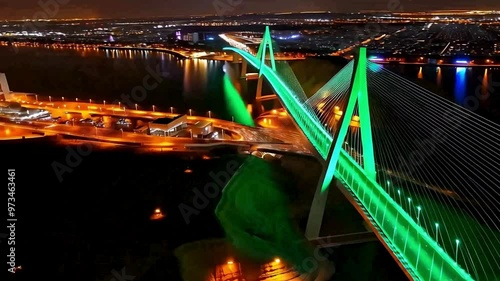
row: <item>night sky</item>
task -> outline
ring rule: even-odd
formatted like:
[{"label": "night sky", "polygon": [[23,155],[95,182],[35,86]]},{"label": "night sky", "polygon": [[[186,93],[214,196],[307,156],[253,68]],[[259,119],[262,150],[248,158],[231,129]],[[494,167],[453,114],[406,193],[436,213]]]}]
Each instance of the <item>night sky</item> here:
[{"label": "night sky", "polygon": [[178,16],[185,15],[196,15],[217,14],[214,2],[236,4],[231,11],[223,11],[224,14],[235,14],[253,12],[274,12],[320,10],[328,10],[334,12],[356,11],[372,9],[387,10],[391,7],[398,6],[388,3],[399,1],[403,11],[421,11],[441,9],[500,9],[500,0],[343,0],[341,1],[335,0],[0,0],[0,19],[17,19],[41,17],[43,9],[38,3],[54,3],[58,1],[63,4],[59,5],[57,12],[48,12],[49,18],[72,18],[77,17],[82,18],[97,17],[101,18],[118,17]]}]

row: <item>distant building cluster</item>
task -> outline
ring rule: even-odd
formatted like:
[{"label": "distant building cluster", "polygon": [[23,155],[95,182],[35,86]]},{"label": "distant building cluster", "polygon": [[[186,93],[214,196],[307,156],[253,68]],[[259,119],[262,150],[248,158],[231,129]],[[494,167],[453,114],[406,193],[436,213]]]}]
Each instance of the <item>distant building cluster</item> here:
[{"label": "distant building cluster", "polygon": [[273,40],[275,40],[281,51],[302,53],[310,55],[326,55],[347,53],[357,46],[364,46],[379,53],[389,55],[407,55],[422,56],[426,55],[449,56],[492,56],[500,54],[500,11],[440,11],[421,13],[397,13],[368,11],[360,13],[333,13],[320,11],[314,12],[271,14],[249,14],[234,16],[203,16],[184,18],[166,18],[134,20],[78,20],[50,21],[36,30],[30,30],[30,25],[20,21],[7,21],[0,24],[0,41],[13,43],[20,42],[33,42],[67,44],[75,43],[82,44],[127,44],[191,46],[219,51],[232,40],[220,36],[226,34],[240,34],[237,41],[246,40],[247,45],[257,44],[265,25],[271,26]]}]

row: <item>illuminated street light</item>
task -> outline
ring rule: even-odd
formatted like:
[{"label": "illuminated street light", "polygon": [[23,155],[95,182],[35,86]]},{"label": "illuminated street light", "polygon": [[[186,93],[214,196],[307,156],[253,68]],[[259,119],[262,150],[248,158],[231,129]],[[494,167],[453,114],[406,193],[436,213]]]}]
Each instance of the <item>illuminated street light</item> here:
[{"label": "illuminated street light", "polygon": [[422,209],[421,206],[417,206],[417,224],[419,224],[419,218],[421,210]]},{"label": "illuminated street light", "polygon": [[171,114],[175,113],[174,112],[173,110],[175,109],[172,107],[170,107]]},{"label": "illuminated street light", "polygon": [[208,111],[208,115],[210,119],[211,117],[211,111]]},{"label": "illuminated street light", "polygon": [[275,258],[274,262],[278,264],[282,261],[278,258]]},{"label": "illuminated street light", "polygon": [[38,102],[38,97],[39,96],[35,95],[36,102]]},{"label": "illuminated street light", "polygon": [[62,97],[63,102],[64,101],[64,97]]},{"label": "illuminated street light", "polygon": [[52,102],[52,98],[53,97],[49,96],[49,102]]},{"label": "illuminated street light", "polygon": [[78,98],[76,98],[75,101],[78,102]]},{"label": "illuminated street light", "polygon": [[104,99],[103,101],[103,105],[105,106],[106,105],[106,101]]},{"label": "illuminated street light", "polygon": [[155,105],[152,106],[153,112],[155,112]]},{"label": "illuminated street light", "polygon": [[226,263],[229,265],[233,264],[233,262],[234,261],[230,260]]},{"label": "illuminated street light", "polygon": [[89,99],[89,103],[92,103],[92,99]]},{"label": "illuminated street light", "polygon": [[165,216],[161,210],[160,208],[156,208],[150,218],[152,220],[160,220],[164,218]]},{"label": "illuminated street light", "polygon": [[435,223],[436,231],[436,237],[435,240],[437,244],[438,242],[438,234],[439,224],[437,223]]},{"label": "illuminated street light", "polygon": [[136,102],[135,106],[135,110],[138,110],[138,104]]},{"label": "illuminated street light", "polygon": [[189,115],[192,116],[192,109],[189,109]]},{"label": "illuminated street light", "polygon": [[458,250],[460,241],[457,239],[455,240],[456,244],[456,249],[455,258],[455,262],[459,263],[458,262]]}]

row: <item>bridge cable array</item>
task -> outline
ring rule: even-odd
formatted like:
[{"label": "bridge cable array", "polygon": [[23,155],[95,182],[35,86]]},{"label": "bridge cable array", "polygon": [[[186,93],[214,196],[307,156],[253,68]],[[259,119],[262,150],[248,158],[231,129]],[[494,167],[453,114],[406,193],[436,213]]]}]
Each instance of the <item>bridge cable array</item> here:
[{"label": "bridge cable array", "polygon": [[[465,109],[373,63],[367,62],[367,75],[370,115],[377,172],[377,181],[382,188],[451,258],[475,280],[497,280],[500,276],[500,147],[500,126]],[[354,62],[352,61],[305,103],[317,116],[323,126],[333,134],[347,105],[349,97]],[[363,152],[361,141],[359,111],[356,106],[343,147],[343,149],[363,168]],[[387,233],[394,238],[401,234],[394,227],[394,233]],[[378,206],[383,213],[385,206]],[[419,247],[422,245],[410,245],[407,247]]]},{"label": "bridge cable array", "polygon": [[[441,247],[451,257],[476,280],[497,280],[500,276],[500,148],[498,144],[500,137],[500,126],[465,109],[371,62],[367,70],[369,99],[372,123],[373,143],[377,165],[378,181],[386,191]],[[356,152],[362,155],[359,147],[355,146]]]}]

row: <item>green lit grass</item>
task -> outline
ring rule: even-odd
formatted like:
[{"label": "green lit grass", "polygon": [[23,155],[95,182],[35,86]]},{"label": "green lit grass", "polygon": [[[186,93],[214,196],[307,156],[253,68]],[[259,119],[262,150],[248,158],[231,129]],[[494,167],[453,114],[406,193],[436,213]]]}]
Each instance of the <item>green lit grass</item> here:
[{"label": "green lit grass", "polygon": [[289,183],[290,179],[282,172],[278,172],[271,162],[255,157],[249,156],[228,183],[223,191],[221,199],[216,209],[216,214],[228,238],[240,252],[254,259],[267,262],[277,256],[299,268],[303,261],[312,254],[312,249],[306,242],[295,226],[290,215],[288,196],[281,190],[280,186]]}]

